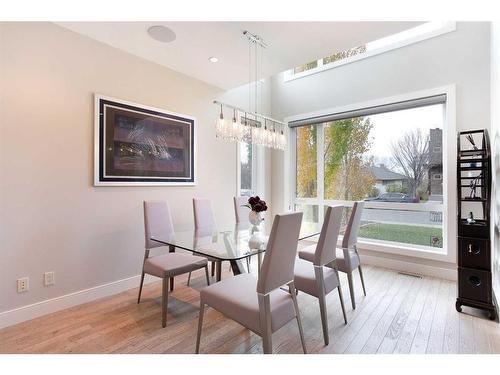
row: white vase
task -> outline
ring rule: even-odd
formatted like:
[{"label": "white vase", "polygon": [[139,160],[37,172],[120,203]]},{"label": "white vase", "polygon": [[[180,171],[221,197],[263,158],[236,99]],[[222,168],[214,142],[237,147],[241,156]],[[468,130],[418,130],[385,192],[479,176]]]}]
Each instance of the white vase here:
[{"label": "white vase", "polygon": [[261,212],[251,211],[249,213],[249,220],[250,222],[253,226],[253,231],[258,231],[260,223],[264,220],[263,216]]}]

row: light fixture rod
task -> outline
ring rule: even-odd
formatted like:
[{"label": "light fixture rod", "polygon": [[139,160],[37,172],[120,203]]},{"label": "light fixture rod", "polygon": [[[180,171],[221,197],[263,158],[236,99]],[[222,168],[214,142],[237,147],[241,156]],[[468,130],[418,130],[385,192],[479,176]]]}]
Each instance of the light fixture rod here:
[{"label": "light fixture rod", "polygon": [[225,103],[215,100],[214,99],[213,103],[220,106],[234,110],[257,117],[279,124],[284,125],[286,125],[286,123],[258,113],[252,113],[245,110]]},{"label": "light fixture rod", "polygon": [[263,38],[246,30],[244,32],[243,30],[243,35],[245,35],[248,39],[250,41],[257,44],[263,48],[267,48],[268,47],[266,43],[264,42]]}]

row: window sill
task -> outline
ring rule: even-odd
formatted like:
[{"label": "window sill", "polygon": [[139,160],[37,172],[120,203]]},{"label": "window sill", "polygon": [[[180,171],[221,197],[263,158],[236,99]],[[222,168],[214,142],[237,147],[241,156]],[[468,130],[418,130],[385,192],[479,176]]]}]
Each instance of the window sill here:
[{"label": "window sill", "polygon": [[[415,245],[409,246],[408,244],[393,242],[392,243],[373,240],[360,239],[358,242],[358,249],[389,254],[399,255],[423,259],[445,262],[453,262],[449,255],[444,248],[435,248],[424,246]],[[319,239],[319,236],[315,236],[304,240],[301,242],[306,242],[317,243]],[[337,244],[338,248],[342,246],[342,238],[340,236]]]}]

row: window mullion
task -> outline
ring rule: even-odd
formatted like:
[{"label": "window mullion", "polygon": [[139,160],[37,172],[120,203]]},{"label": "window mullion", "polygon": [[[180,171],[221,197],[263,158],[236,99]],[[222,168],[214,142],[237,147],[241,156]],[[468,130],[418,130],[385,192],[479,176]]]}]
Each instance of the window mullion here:
[{"label": "window mullion", "polygon": [[317,127],[317,187],[318,209],[318,213],[320,221],[321,222],[324,216],[323,212],[324,208],[324,155],[324,124],[318,124]]}]

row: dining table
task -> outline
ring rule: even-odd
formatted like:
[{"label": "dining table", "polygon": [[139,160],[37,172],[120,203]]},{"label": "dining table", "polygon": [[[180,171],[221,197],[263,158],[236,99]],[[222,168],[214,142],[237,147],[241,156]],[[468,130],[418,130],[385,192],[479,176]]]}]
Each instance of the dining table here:
[{"label": "dining table", "polygon": [[[175,231],[168,234],[158,235],[152,235],[151,240],[158,242],[169,247],[169,251],[173,252],[179,249],[190,252],[196,255],[200,255],[216,261],[216,280],[221,281],[221,268],[223,262],[229,262],[234,275],[244,273],[249,271],[245,267],[246,260],[251,257],[256,255],[258,258],[258,271],[260,274],[260,267],[262,263],[262,258],[266,250],[268,240],[270,231],[265,225],[254,226],[250,223],[234,224],[232,227],[220,229],[216,228],[195,229]],[[304,221],[301,226],[299,240],[309,239],[315,236],[319,235],[321,229],[320,224]]]}]

